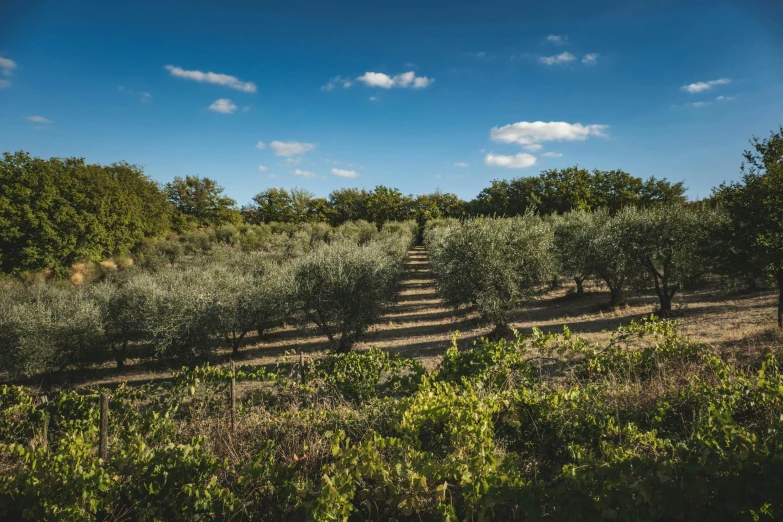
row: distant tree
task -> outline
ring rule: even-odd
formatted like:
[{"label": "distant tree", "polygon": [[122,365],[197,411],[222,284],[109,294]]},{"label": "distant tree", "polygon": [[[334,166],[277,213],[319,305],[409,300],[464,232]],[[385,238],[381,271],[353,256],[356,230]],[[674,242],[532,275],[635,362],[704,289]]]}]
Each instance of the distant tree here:
[{"label": "distant tree", "polygon": [[314,194],[305,189],[293,188],[290,191],[284,188],[270,188],[252,197],[253,203],[242,211],[247,221],[253,223],[266,223],[275,222],[296,224],[310,222],[325,221],[327,217],[325,211],[325,200],[321,198],[316,198]]},{"label": "distant tree", "polygon": [[178,177],[165,185],[165,191],[169,200],[173,204],[175,211],[187,221],[193,221],[198,227],[215,226],[228,223],[238,224],[241,220],[241,216],[235,207],[236,201],[222,194],[224,190],[215,180],[188,175],[184,178]]},{"label": "distant tree", "polygon": [[685,202],[684,187],[682,182],[672,184],[666,180],[658,180],[653,177],[645,181],[619,170],[609,171],[594,170],[593,173],[575,166],[558,170],[554,169],[543,171],[540,175],[509,180],[494,180],[491,186],[483,190],[470,204],[470,210],[473,215],[487,215],[510,216],[523,214],[532,208],[541,214],[562,213],[573,210],[607,208],[612,215],[627,205],[642,206],[679,203]]},{"label": "distant tree", "polygon": [[346,221],[367,220],[368,216],[368,202],[370,195],[366,190],[353,188],[344,188],[332,191],[329,195],[328,202],[331,212],[329,216],[330,222],[333,226],[338,226]]},{"label": "distant tree", "polygon": [[714,196],[730,218],[725,231],[730,240],[728,249],[722,262],[724,267],[733,267],[737,273],[747,276],[753,275],[759,270],[776,281],[779,290],[778,313],[778,326],[783,329],[783,126],[776,132],[771,132],[769,137],[763,140],[754,136],[751,141],[752,149],[744,151],[744,161],[741,169],[742,179],[738,182],[721,185],[715,192]]},{"label": "distant tree", "polygon": [[389,221],[403,221],[411,218],[413,198],[409,196],[404,196],[399,190],[379,185],[370,193],[367,202],[367,216],[363,219],[375,223],[379,228],[385,223]]}]

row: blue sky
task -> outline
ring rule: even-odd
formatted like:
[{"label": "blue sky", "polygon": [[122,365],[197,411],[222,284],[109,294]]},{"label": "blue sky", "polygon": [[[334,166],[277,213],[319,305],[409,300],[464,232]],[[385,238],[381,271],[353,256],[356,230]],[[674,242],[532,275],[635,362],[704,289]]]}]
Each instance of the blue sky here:
[{"label": "blue sky", "polygon": [[378,7],[369,2],[292,0],[276,6],[268,2],[175,0],[123,2],[6,0],[0,8],[0,151],[25,150],[37,156],[78,156],[100,164],[122,160],[141,165],[150,176],[162,182],[191,173],[217,179],[241,205],[267,186],[302,187],[324,196],[338,187],[388,185],[412,194],[444,189],[470,200],[493,179],[535,175],[544,169],[578,165],[592,169],[622,169],[638,176],[684,180],[692,197],[702,197],[723,180],[737,179],[742,152],[752,134],[763,136],[783,122],[783,3],[775,0],[715,1],[623,0],[525,2],[500,0],[467,4],[456,1],[401,0]]}]

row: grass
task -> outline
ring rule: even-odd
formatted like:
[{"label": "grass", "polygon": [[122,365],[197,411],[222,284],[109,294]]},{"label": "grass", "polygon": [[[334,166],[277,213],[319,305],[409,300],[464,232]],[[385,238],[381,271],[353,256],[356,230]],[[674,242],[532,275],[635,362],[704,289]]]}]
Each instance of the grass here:
[{"label": "grass", "polygon": [[[457,312],[445,307],[436,294],[435,283],[429,268],[427,251],[422,247],[414,247],[410,253],[400,295],[396,304],[361,337],[354,349],[359,350],[375,347],[419,359],[428,371],[436,366],[451,343],[455,332],[459,332],[458,347],[466,347],[491,332],[491,327],[479,325],[476,314],[468,310]],[[673,318],[679,321],[681,333],[717,349],[735,364],[755,366],[763,353],[783,346],[783,336],[776,327],[776,294],[773,290],[749,293],[712,288],[681,292],[673,301]],[[562,331],[563,325],[568,325],[572,331],[591,341],[606,341],[616,327],[655,311],[658,299],[654,294],[633,296],[625,306],[609,311],[604,308],[609,299],[609,291],[596,284],[586,284],[586,293],[580,297],[574,296],[574,285],[564,281],[563,287],[547,291],[538,299],[524,304],[512,315],[510,326],[526,334],[535,326],[545,331]],[[234,359],[238,363],[263,366],[298,362],[298,356],[291,353],[301,351],[309,358],[320,357],[328,349],[328,339],[313,326],[290,326],[271,331],[260,338],[251,336]],[[83,370],[66,371],[58,379],[59,386],[78,386],[87,384],[116,385],[122,382],[136,384],[166,380],[171,375],[167,363],[140,357],[127,361],[125,370],[119,371],[110,363]],[[227,363],[231,355],[229,348],[219,351],[219,358]],[[144,355],[140,347],[137,355]]]}]

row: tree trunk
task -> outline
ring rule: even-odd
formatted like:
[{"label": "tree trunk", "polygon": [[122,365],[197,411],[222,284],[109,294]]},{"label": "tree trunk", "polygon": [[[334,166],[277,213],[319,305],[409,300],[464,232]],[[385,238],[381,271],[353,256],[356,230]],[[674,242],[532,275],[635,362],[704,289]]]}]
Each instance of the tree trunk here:
[{"label": "tree trunk", "polygon": [[668,317],[671,313],[672,305],[672,301],[673,295],[659,294],[660,309],[659,310],[661,317]]},{"label": "tree trunk", "polygon": [[559,279],[556,275],[550,282],[550,289],[553,290],[558,288],[559,286]]},{"label": "tree trunk", "polygon": [[756,279],[755,277],[748,277],[748,286],[746,287],[746,291],[751,292],[752,292],[758,289]]},{"label": "tree trunk", "polygon": [[778,327],[783,329],[783,270],[778,270],[777,275],[777,282],[779,291],[778,310]]},{"label": "tree trunk", "polygon": [[610,287],[610,291],[611,295],[610,305],[613,307],[619,306],[625,304],[626,300],[625,299],[625,295],[624,291],[620,288],[614,288]]},{"label": "tree trunk", "polygon": [[574,280],[576,284],[576,295],[580,296],[584,294],[584,289],[583,282],[584,284],[584,279],[580,277],[575,277]]},{"label": "tree trunk", "polygon": [[115,359],[118,370],[123,370],[125,367],[126,350],[128,342],[126,339],[119,350],[119,351],[115,352]]}]

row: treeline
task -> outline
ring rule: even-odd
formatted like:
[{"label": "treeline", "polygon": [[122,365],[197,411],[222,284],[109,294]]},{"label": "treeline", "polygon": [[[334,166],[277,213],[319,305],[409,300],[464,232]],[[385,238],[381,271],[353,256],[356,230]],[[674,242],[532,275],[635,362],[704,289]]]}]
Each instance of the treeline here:
[{"label": "treeline", "polygon": [[334,229],[325,224],[295,226],[297,232],[276,231],[264,241],[255,241],[269,231],[266,225],[223,226],[215,234],[193,233],[183,243],[167,240],[147,245],[141,262],[121,269],[117,266],[102,266],[103,276],[76,286],[56,284],[7,285],[0,294],[0,371],[6,378],[49,377],[62,370],[113,361],[121,369],[128,358],[150,358],[179,363],[212,358],[220,348],[230,348],[235,355],[251,333],[259,341],[267,330],[287,324],[315,325],[336,353],[348,352],[360,336],[395,298],[405,258],[418,230],[414,222],[385,224],[381,231],[368,222],[350,222]]},{"label": "treeline", "polygon": [[18,152],[4,153],[0,168],[0,273],[19,275],[25,272],[51,270],[59,277],[67,275],[74,263],[134,257],[146,239],[162,237],[170,232],[181,234],[229,225],[325,223],[334,226],[353,221],[367,221],[381,227],[385,222],[415,220],[422,231],[427,220],[485,215],[510,216],[521,215],[531,209],[543,214],[580,209],[608,208],[612,214],[626,205],[646,206],[659,203],[681,202],[685,200],[683,184],[654,179],[642,180],[621,171],[589,171],[575,167],[545,171],[536,177],[496,180],[469,203],[450,193],[437,192],[415,196],[402,194],[398,189],[378,186],[371,190],[348,188],[334,190],[324,199],[304,189],[270,188],[254,196],[248,205],[240,209],[235,200],[223,195],[223,188],[213,180],[196,176],[178,177],[162,186],[152,180],[137,166],[121,163],[106,166],[91,164],[77,158],[46,160]]}]

